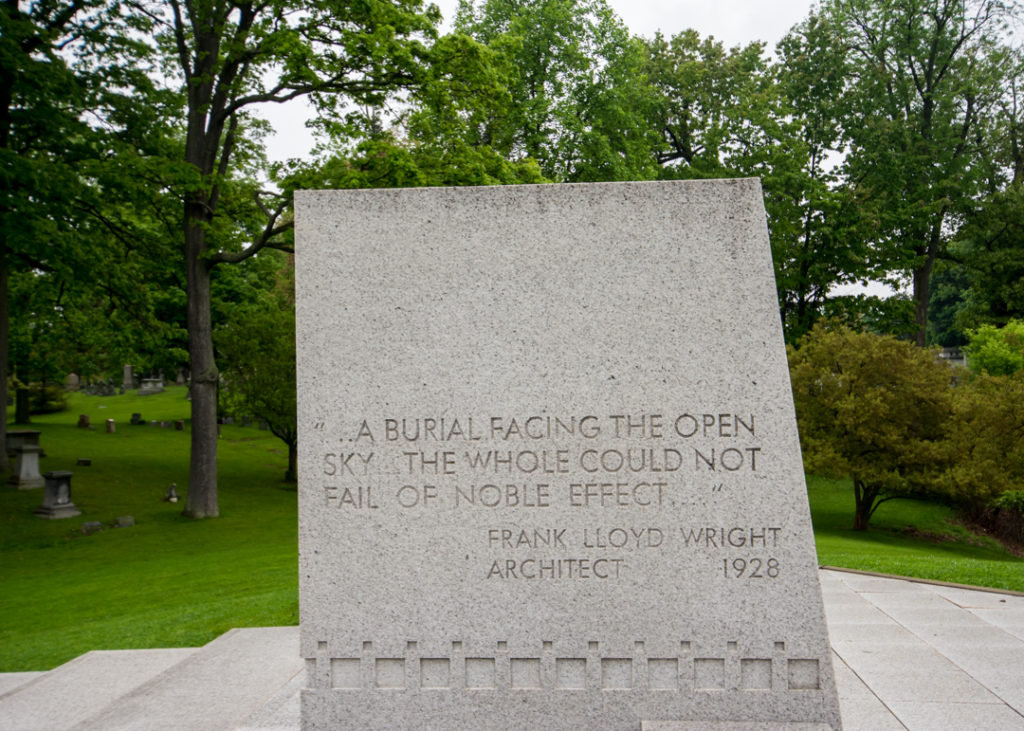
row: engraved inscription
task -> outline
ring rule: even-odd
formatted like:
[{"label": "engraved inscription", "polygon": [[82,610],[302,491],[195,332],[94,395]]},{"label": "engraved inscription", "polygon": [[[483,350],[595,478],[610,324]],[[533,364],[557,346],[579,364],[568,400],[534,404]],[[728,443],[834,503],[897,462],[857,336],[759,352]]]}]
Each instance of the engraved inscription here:
[{"label": "engraved inscription", "polygon": [[[420,514],[465,513],[489,524],[480,530],[479,554],[466,565],[481,580],[617,581],[631,574],[642,551],[694,552],[694,566],[725,579],[774,579],[782,572],[779,560],[768,553],[785,539],[783,526],[710,525],[690,511],[695,504],[710,512],[715,504],[705,505],[707,473],[713,473],[712,494],[752,489],[744,480],[761,478],[772,463],[762,444],[763,421],[754,412],[741,409],[697,409],[681,411],[513,415],[391,415],[324,422],[321,430],[340,447],[319,456],[324,510],[341,520],[357,520],[396,511]],[[682,526],[640,522],[639,514],[666,515],[666,509],[684,517]],[[540,515],[595,515],[590,525],[570,527]],[[729,551],[724,558],[711,559],[719,551]]]}]

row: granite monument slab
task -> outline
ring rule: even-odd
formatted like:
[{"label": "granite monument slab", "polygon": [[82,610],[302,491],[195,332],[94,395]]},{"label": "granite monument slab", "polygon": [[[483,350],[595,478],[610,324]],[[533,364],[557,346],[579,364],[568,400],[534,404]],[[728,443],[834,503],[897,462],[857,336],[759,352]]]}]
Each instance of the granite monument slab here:
[{"label": "granite monument slab", "polygon": [[302,694],[302,728],[589,729],[690,728],[715,724],[839,728],[840,722],[760,186],[757,180],[399,190],[311,191],[296,193],[301,651],[307,662],[307,687]]}]

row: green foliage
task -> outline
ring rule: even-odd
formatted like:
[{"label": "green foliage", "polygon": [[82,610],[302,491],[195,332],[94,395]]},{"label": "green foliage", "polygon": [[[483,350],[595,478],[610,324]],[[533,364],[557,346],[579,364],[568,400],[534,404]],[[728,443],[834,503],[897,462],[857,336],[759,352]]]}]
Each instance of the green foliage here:
[{"label": "green foliage", "polygon": [[798,350],[790,349],[790,369],[805,466],[810,471],[834,477],[851,477],[855,496],[854,528],[864,530],[878,505],[898,495],[933,493],[947,457],[945,439],[951,413],[950,372],[931,352],[890,337],[856,332],[845,327],[819,323],[802,341]]},{"label": "green foliage", "polygon": [[288,449],[289,459],[285,479],[292,482],[297,480],[296,457],[298,432],[296,416],[295,323],[293,273],[290,260],[281,272],[274,288],[265,292],[254,302],[236,306],[227,321],[216,333],[215,339],[223,365],[220,396],[226,411],[254,415],[264,420],[272,433],[284,442]]},{"label": "green foliage", "polygon": [[1008,375],[1024,369],[1024,320],[1011,320],[1001,328],[994,325],[982,325],[978,329],[968,332],[969,343],[964,349],[967,355],[968,368],[974,373],[987,373],[993,375]]},{"label": "green foliage", "polygon": [[1009,491],[1024,489],[1024,370],[1010,376],[997,376],[985,374],[964,380],[953,389],[953,417],[950,436],[951,464],[945,477],[950,494],[975,513],[994,497]]},{"label": "green foliage", "polygon": [[991,505],[997,509],[1012,511],[1024,518],[1024,490],[1015,490],[1002,493],[999,497],[992,501]]},{"label": "green foliage", "polygon": [[[490,69],[486,78],[499,84],[502,93],[489,93],[481,103],[462,104],[462,129],[448,128],[471,146],[486,146],[511,161],[535,160],[546,178],[559,181],[650,179],[658,169],[650,152],[659,134],[644,115],[653,103],[645,78],[643,45],[630,37],[625,27],[604,0],[547,0],[525,3],[514,0],[485,0],[477,6],[464,0],[455,21],[456,30],[485,47]],[[427,117],[437,114],[436,94],[423,108]]]},{"label": "green foliage", "polygon": [[882,3],[871,0],[827,0],[821,11],[838,30],[846,51],[843,127],[849,146],[843,163],[845,178],[864,193],[864,205],[876,228],[872,240],[875,268],[895,279],[912,280],[919,345],[925,345],[931,274],[937,260],[946,256],[952,224],[965,211],[969,202],[980,193],[986,181],[984,121],[991,115],[999,93],[1006,52],[999,44],[1006,7],[1000,0],[898,0]]}]

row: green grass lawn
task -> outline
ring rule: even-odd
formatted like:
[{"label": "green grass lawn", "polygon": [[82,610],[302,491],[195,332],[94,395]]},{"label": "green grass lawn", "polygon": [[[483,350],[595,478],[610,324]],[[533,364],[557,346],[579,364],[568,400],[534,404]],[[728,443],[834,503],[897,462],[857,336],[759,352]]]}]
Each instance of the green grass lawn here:
[{"label": "green grass lawn", "polygon": [[808,491],[819,561],[825,565],[980,586],[1024,591],[1024,560],[1009,553],[995,540],[973,534],[956,522],[954,510],[947,506],[918,500],[898,499],[883,503],[872,518],[868,532],[852,531],[854,497],[851,482],[808,476]]},{"label": "green grass lawn", "polygon": [[[182,505],[162,501],[168,486],[176,482],[182,495],[187,484],[189,431],[127,425],[132,412],[140,412],[146,421],[186,419],[189,412],[184,389],[172,387],[159,396],[72,397],[70,411],[34,418],[32,427],[42,431],[42,470],[72,470],[72,498],[84,515],[50,522],[31,515],[42,499],[42,490],[19,491],[5,485],[0,494],[0,671],[45,670],[92,649],[199,646],[233,627],[286,625],[298,622],[296,492],[281,480],[286,466],[286,447],[268,432],[237,426],[223,426],[218,458],[221,518],[197,522],[180,517]],[[852,532],[852,493],[850,483],[810,478],[809,491],[820,562],[824,564],[1024,591],[1024,563],[991,541],[981,541],[953,523],[950,508],[904,499],[883,504],[867,533]],[[99,521],[109,526],[100,533],[84,536],[80,528],[85,521]],[[132,515],[137,525],[123,528],[108,527],[121,516]],[[76,429],[78,414],[89,414],[93,430]],[[113,417],[117,433],[105,434],[104,421]],[[91,458],[91,466],[76,466],[78,458]]]},{"label": "green grass lawn", "polygon": [[[84,513],[76,518],[48,521],[31,515],[42,499],[42,489],[20,491],[4,486],[0,496],[0,671],[47,669],[91,649],[198,646],[233,627],[297,624],[297,517],[295,488],[281,481],[287,463],[285,446],[267,431],[237,426],[223,426],[218,459],[221,519],[196,522],[180,517],[182,505],[162,501],[168,486],[175,482],[183,494],[187,484],[189,432],[127,425],[132,412],[140,412],[147,421],[182,419],[190,412],[184,388],[174,388],[155,396],[93,397],[74,395],[69,412],[33,418],[32,427],[42,431],[41,443],[47,456],[41,460],[41,470],[72,470],[72,500]],[[137,525],[82,536],[81,525],[88,520],[110,524],[123,515],[133,515]],[[75,426],[79,414],[89,414],[94,429],[84,430]],[[105,434],[105,419],[116,419],[117,432]],[[76,466],[78,458],[91,458],[92,466]]]}]

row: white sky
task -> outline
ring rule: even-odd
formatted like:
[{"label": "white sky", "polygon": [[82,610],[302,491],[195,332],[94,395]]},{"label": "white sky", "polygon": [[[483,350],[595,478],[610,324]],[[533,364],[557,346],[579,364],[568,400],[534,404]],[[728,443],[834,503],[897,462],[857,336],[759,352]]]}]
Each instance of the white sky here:
[{"label": "white sky", "polygon": [[[712,36],[730,48],[757,40],[766,42],[769,52],[792,26],[806,18],[815,2],[806,0],[608,0],[633,34],[650,37],[658,31],[669,37],[688,28],[696,28],[702,37]],[[271,160],[307,157],[314,144],[313,137],[303,124],[309,115],[308,107],[301,100],[283,105],[265,105],[263,116],[270,121],[276,132],[268,138],[268,153]],[[457,7],[458,0],[432,0],[440,7],[447,29]]]}]

